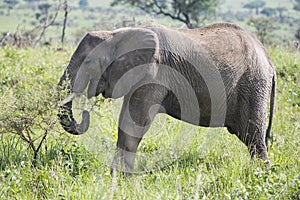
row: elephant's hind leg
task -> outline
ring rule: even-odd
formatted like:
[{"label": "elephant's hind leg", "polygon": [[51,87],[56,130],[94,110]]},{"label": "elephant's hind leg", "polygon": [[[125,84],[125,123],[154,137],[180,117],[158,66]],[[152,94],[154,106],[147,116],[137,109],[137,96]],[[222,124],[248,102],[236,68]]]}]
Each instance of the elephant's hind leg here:
[{"label": "elephant's hind leg", "polygon": [[249,151],[252,158],[255,157],[259,158],[265,161],[268,161],[267,146],[266,148],[265,139],[265,130],[264,128],[265,126],[259,123],[255,120],[249,119],[247,124],[245,133],[245,137],[243,142],[247,145]]},{"label": "elephant's hind leg", "polygon": [[227,129],[232,133],[236,134],[241,141],[246,145],[250,153],[251,157],[256,157],[261,159],[265,161],[269,161],[268,157],[266,144],[265,139],[266,132],[265,131],[267,102],[262,98],[255,98],[255,96],[248,96],[240,95],[238,98],[238,107],[235,118],[235,124],[234,128],[231,127]]}]

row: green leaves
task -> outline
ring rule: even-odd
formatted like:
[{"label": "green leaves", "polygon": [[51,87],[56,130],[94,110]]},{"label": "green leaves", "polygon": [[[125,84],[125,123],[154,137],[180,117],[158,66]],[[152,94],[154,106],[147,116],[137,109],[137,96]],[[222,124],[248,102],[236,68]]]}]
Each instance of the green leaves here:
[{"label": "green leaves", "polygon": [[[0,70],[0,100],[1,98],[0,109],[1,113],[0,120],[0,129],[2,134],[15,134],[16,137],[21,139],[32,151],[32,164],[35,165],[38,157],[39,152],[48,134],[55,130],[57,122],[57,108],[58,101],[56,87],[56,83],[59,73],[56,73],[55,78],[49,74],[55,75],[52,71],[55,67],[49,67],[51,63],[44,60],[43,53],[45,53],[43,49],[38,50],[17,50],[9,46],[0,52],[3,67]],[[32,60],[36,57],[34,56],[40,57],[38,61],[33,64]]]}]

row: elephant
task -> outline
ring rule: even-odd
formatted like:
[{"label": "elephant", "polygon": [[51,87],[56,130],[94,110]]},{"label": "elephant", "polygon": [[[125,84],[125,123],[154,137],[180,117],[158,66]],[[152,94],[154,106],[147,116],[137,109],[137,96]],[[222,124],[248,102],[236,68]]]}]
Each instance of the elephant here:
[{"label": "elephant", "polygon": [[[134,27],[121,28],[111,31],[93,31],[86,34],[79,44],[71,59],[58,84],[60,89],[68,91],[67,97],[63,97],[59,115],[61,125],[68,132],[75,135],[80,135],[88,130],[90,119],[89,111],[83,110],[81,123],[77,123],[73,116],[72,107],[72,101],[79,95],[86,95],[88,99],[102,94],[104,98],[124,98],[119,118],[118,129],[117,149],[112,165],[112,169],[127,174],[133,173],[136,154],[140,142],[158,113],[164,113],[177,119],[197,126],[212,127],[226,127],[230,134],[234,134],[246,145],[251,156],[261,159],[269,164],[267,142],[271,135],[271,130],[274,108],[276,84],[276,77],[275,68],[263,45],[253,34],[232,23],[220,22],[200,28],[193,29],[173,28],[155,23],[150,23]],[[269,121],[267,125],[268,105],[269,105]]]}]

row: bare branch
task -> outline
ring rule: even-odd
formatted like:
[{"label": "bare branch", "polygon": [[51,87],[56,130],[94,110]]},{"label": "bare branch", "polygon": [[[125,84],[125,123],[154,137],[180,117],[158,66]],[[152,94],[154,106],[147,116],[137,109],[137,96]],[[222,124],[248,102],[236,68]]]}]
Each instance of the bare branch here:
[{"label": "bare branch", "polygon": [[162,14],[171,18],[175,20],[181,21],[182,22],[186,24],[187,24],[187,21],[181,18],[180,15],[180,11],[177,15],[177,16],[170,14],[172,13],[166,12],[164,11],[162,7],[158,4],[157,0],[154,0],[154,5],[160,10],[158,11],[154,11],[154,13],[158,15],[161,14]]},{"label": "bare branch", "polygon": [[[58,15],[59,10],[60,10],[61,5],[60,1],[56,9],[56,11],[53,18],[50,20],[49,15],[48,17],[48,12],[46,12],[45,20],[43,25],[41,25],[42,29],[42,31],[39,37],[36,41],[34,45],[35,48],[36,46],[39,42],[40,42],[46,31],[46,29],[54,23]],[[51,21],[48,22],[47,24],[47,20],[49,20]]]},{"label": "bare branch", "polygon": [[69,10],[68,6],[69,8],[67,0],[65,0],[64,3],[64,10],[65,14],[64,15],[64,19],[62,33],[62,35],[61,40],[62,46],[64,42],[65,32],[67,20],[68,15],[69,11],[68,8]]}]

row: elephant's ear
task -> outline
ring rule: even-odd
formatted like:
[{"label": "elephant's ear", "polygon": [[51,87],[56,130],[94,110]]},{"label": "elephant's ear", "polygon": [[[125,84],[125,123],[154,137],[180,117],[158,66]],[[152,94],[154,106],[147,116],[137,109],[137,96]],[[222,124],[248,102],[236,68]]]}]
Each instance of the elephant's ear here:
[{"label": "elephant's ear", "polygon": [[113,40],[111,41],[115,48],[113,53],[115,58],[121,58],[125,55],[131,52],[135,52],[136,57],[140,56],[141,53],[143,57],[145,57],[144,53],[147,49],[148,50],[148,54],[147,58],[143,58],[149,62],[157,58],[158,54],[159,42],[156,33],[148,29],[142,28],[128,28],[126,29],[120,29],[116,32],[114,33]]},{"label": "elephant's ear", "polygon": [[159,59],[159,41],[157,35],[152,31],[148,29],[137,28],[121,29],[114,33],[112,40],[110,42],[112,49],[112,56],[113,60],[109,67],[109,71],[107,80],[109,84],[107,91],[113,98],[117,98],[122,96],[129,92],[130,89],[137,83],[141,81],[145,81],[145,76],[149,77],[152,79],[156,76],[158,69],[157,70],[156,60]]},{"label": "elephant's ear", "polygon": [[[89,61],[95,57],[94,52],[96,48],[102,44],[105,40],[110,39],[111,35],[109,31],[95,31],[91,32],[88,32],[83,38],[80,42],[76,50],[72,56],[71,60],[67,69],[65,72],[65,74],[62,78],[70,77],[71,81],[71,87],[72,85],[74,91],[77,92],[81,92],[84,84],[88,84],[86,83],[80,83],[83,82],[87,82],[86,78],[84,78],[80,77],[85,75],[86,74],[81,71],[86,69],[80,67],[82,67],[84,63],[84,62]],[[76,85],[74,88],[74,83],[76,80]]]}]

